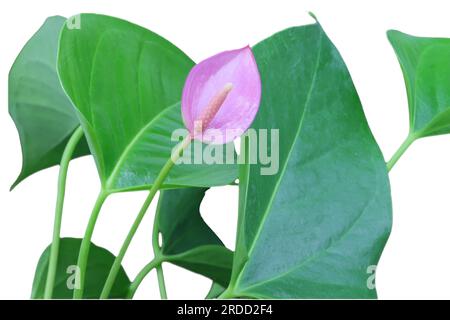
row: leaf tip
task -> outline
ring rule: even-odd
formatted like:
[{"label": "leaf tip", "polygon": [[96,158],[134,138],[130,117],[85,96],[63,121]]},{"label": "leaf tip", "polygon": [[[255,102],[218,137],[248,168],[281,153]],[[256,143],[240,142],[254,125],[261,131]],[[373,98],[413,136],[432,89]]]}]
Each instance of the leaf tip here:
[{"label": "leaf tip", "polygon": [[19,176],[10,187],[9,190],[11,193],[16,187],[23,179],[21,175],[19,175]]},{"label": "leaf tip", "polygon": [[66,18],[62,16],[58,15],[55,15],[47,17],[44,23],[50,22],[53,21],[59,21],[66,20]]},{"label": "leaf tip", "polygon": [[317,22],[315,23],[319,23],[317,16],[312,12],[310,11],[308,12],[309,16],[310,16]]},{"label": "leaf tip", "polygon": [[392,29],[390,29],[386,31],[386,34],[388,38],[390,38],[398,36],[408,36],[408,35],[398,30]]},{"label": "leaf tip", "polygon": [[388,29],[386,32],[386,34],[388,38],[392,35],[398,32],[397,30],[392,29]]}]

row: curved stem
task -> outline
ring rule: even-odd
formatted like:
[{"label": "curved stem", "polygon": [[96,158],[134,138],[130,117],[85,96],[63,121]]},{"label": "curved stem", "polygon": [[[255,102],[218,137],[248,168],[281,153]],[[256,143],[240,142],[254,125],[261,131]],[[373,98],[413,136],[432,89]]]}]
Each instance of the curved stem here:
[{"label": "curved stem", "polygon": [[132,299],[134,295],[141,283],[150,271],[157,267],[161,264],[161,260],[160,260],[156,258],[153,260],[144,267],[138,274],[135,279],[131,284],[129,290],[127,298]]},{"label": "curved stem", "polygon": [[111,290],[121,265],[122,261],[129,246],[141,222],[144,217],[147,210],[151,203],[151,202],[157,191],[157,189],[152,187],[152,189],[146,199],[128,234],[113,264],[100,296],[100,299],[107,299]]},{"label": "curved stem", "polygon": [[102,206],[104,202],[109,194],[102,189],[97,199],[88,222],[84,237],[81,244],[77,263],[78,269],[79,282],[80,286],[74,290],[73,299],[81,299],[83,296],[85,277],[86,270],[89,252],[92,237],[95,225]]},{"label": "curved stem", "polygon": [[155,256],[159,255],[161,250],[159,243],[159,237],[160,233],[159,226],[159,222],[160,208],[164,194],[165,193],[160,193],[159,199],[156,210],[154,218],[154,221],[152,235],[152,245]]},{"label": "curved stem", "polygon": [[119,271],[123,259],[130,244],[154,197],[177,160],[179,159],[183,151],[189,144],[191,140],[191,138],[189,134],[182,142],[178,144],[170,158],[163,167],[154,182],[145,201],[128,234],[112,266],[104,287],[100,296],[101,299],[107,299]]},{"label": "curved stem", "polygon": [[51,248],[45,290],[44,295],[44,299],[51,299],[53,291],[56,273],[57,262],[58,258],[60,239],[60,234],[65,192],[67,174],[69,165],[76,147],[83,136],[83,131],[81,127],[78,127],[74,132],[68,142],[63,153],[60,165],[58,181],[58,188],[55,212],[52,243]]},{"label": "curved stem", "polygon": [[409,147],[417,138],[418,137],[414,134],[410,133],[392,157],[387,163],[387,168],[389,172],[404,153]]}]

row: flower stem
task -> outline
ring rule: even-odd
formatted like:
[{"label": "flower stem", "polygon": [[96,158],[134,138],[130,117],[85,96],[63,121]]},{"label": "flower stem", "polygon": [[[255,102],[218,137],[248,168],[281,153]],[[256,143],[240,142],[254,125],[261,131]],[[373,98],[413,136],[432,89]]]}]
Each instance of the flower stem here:
[{"label": "flower stem", "polygon": [[[160,229],[159,228],[160,206],[162,202],[163,193],[160,193],[159,200],[154,219],[153,229],[152,236],[152,245],[155,257],[161,256],[161,248],[159,242]],[[156,266],[158,283],[161,299],[167,299],[167,293],[165,283],[164,275],[161,263],[160,265]]]},{"label": "flower stem", "polygon": [[51,299],[54,287],[60,240],[60,234],[63,210],[65,193],[66,181],[69,164],[76,147],[83,135],[83,130],[79,126],[74,132],[68,142],[64,150],[60,164],[58,183],[58,188],[55,212],[52,243],[50,252],[50,256],[44,296],[44,299]]},{"label": "flower stem", "polygon": [[415,134],[410,133],[394,154],[391,159],[387,162],[387,167],[388,171],[390,171],[400,158],[413,142],[417,139],[417,135]]},{"label": "flower stem", "polygon": [[162,264],[161,264],[156,267],[157,273],[158,282],[160,294],[161,299],[166,300],[167,298],[167,293],[165,283],[164,275],[162,267]]},{"label": "flower stem", "polygon": [[177,160],[181,157],[183,151],[189,144],[191,140],[191,136],[189,134],[183,141],[178,144],[171,157],[163,167],[154,182],[145,201],[128,234],[112,266],[104,287],[100,296],[101,299],[107,299],[120,269],[121,264],[130,244],[154,197],[164,181]]},{"label": "flower stem", "polygon": [[127,298],[132,299],[135,293],[143,280],[151,270],[158,267],[161,263],[161,260],[160,260],[156,258],[153,260],[144,267],[138,274],[135,279],[131,284],[129,290]]},{"label": "flower stem", "polygon": [[80,286],[74,290],[73,299],[82,299],[83,295],[86,270],[90,246],[91,246],[91,241],[95,225],[102,206],[109,194],[102,189],[102,190],[99,194],[95,204],[88,222],[84,237],[81,244],[77,263],[78,269],[78,273]]},{"label": "flower stem", "polygon": [[161,263],[165,260],[162,257],[161,249],[159,243],[159,224],[160,206],[162,202],[163,193],[160,193],[158,204],[155,215],[152,236],[152,245],[155,257],[152,261],[145,266],[138,274],[135,279],[130,286],[129,293],[127,297],[129,299],[133,298],[134,295],[143,280],[151,270],[156,269],[157,271],[157,275],[159,288],[161,299],[167,299],[167,293],[166,291],[163,271]]}]

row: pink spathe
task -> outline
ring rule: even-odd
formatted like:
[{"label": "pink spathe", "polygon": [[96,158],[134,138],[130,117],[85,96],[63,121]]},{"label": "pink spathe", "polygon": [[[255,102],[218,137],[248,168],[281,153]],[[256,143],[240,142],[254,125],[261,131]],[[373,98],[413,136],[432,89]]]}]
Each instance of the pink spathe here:
[{"label": "pink spathe", "polygon": [[184,87],[182,99],[182,110],[183,120],[192,137],[207,143],[220,144],[232,141],[246,131],[254,119],[258,110],[261,96],[261,82],[257,66],[251,48],[247,46],[241,49],[222,52],[199,63],[192,69],[188,76]]}]

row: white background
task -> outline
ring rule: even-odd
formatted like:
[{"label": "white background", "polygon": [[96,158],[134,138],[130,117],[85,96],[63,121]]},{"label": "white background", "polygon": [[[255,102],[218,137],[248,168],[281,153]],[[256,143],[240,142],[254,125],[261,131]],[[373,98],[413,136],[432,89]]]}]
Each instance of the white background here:
[{"label": "white background", "polygon": [[[0,101],[2,106],[0,114],[1,150],[0,183],[0,298],[29,298],[36,263],[42,251],[50,243],[58,168],[50,168],[31,177],[10,193],[8,189],[20,170],[21,162],[20,143],[13,123],[7,114],[7,77],[9,69],[21,48],[48,16],[57,14],[67,16],[82,12],[104,13],[126,19],[155,31],[170,40],[197,61],[221,51],[253,44],[285,28],[313,22],[306,12],[314,11],[346,62],[358,91],[371,128],[386,158],[390,157],[406,136],[408,128],[407,104],[403,80],[397,60],[385,36],[385,31],[392,28],[416,35],[450,37],[450,4],[446,1],[280,1],[194,1],[109,1],[105,0],[25,1],[0,1],[0,29],[1,35],[0,62]],[[450,254],[450,135],[419,140],[407,152],[390,173],[394,212],[394,224],[392,233],[379,265],[377,275],[378,294],[381,299],[413,298],[450,298],[449,284]],[[71,162],[62,232],[63,236],[81,237],[99,188],[95,165],[90,157]],[[117,252],[145,196],[143,193],[113,195],[104,206],[93,239],[96,244]],[[229,248],[234,248],[237,207],[237,188],[224,187],[208,192],[201,209],[204,217]],[[170,265],[164,265],[169,298],[203,298],[209,288],[210,280]],[[126,257],[124,264],[131,278],[151,259],[151,230],[154,209],[152,205]],[[137,293],[136,298],[159,298],[155,273],[151,272]]]}]

